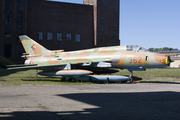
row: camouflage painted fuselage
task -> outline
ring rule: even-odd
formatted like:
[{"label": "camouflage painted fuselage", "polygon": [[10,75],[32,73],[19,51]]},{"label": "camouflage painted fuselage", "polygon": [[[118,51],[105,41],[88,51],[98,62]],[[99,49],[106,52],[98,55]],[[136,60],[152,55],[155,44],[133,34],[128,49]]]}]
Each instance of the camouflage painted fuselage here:
[{"label": "camouflage painted fuselage", "polygon": [[[110,68],[113,68],[127,69],[130,71],[143,71],[147,69],[148,68],[161,68],[169,66],[169,65],[171,61],[169,57],[167,56],[155,53],[149,52],[145,49],[136,45],[117,46],[105,47],[81,50],[78,51],[64,52],[64,50],[57,50],[51,51],[45,48],[30,38],[25,35],[21,35],[20,39],[26,52],[27,53],[24,53],[22,57],[26,59],[25,61],[25,65],[20,67],[10,68],[11,69],[21,69],[25,68],[29,69],[31,68],[44,70],[39,74],[44,75],[59,75],[72,77],[76,76],[85,76],[94,73],[98,74],[107,73],[111,73],[116,72],[118,71]],[[115,77],[107,76],[89,76],[86,78],[95,80],[97,79],[101,79],[105,77],[105,78],[115,80],[114,78],[121,80],[123,79],[125,80],[129,79],[129,77],[121,76],[113,76]]]},{"label": "camouflage painted fuselage", "polygon": [[63,52],[54,54],[50,54],[46,56],[37,57],[29,58],[26,60],[26,64],[36,64],[40,66],[41,65],[46,66],[44,65],[65,64],[73,64],[77,66],[75,67],[86,66],[93,68],[91,67],[107,68],[111,67],[115,68],[128,69],[134,71],[139,70],[143,70],[147,68],[160,68],[167,67],[168,65],[168,56],[160,55],[162,54],[152,53],[144,50],[138,51],[137,50],[133,51],[127,51],[127,46],[114,46],[110,47],[105,47],[90,49],[76,51],[70,52]]}]

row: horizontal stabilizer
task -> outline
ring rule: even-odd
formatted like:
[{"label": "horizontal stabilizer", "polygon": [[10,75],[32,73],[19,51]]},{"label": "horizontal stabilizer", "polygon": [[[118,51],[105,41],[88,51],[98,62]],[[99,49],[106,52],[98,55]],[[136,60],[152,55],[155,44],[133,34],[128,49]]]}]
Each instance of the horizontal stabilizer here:
[{"label": "horizontal stabilizer", "polygon": [[25,58],[36,57],[40,57],[42,55],[40,54],[36,54],[32,55],[24,55],[20,57],[27,59]]},{"label": "horizontal stabilizer", "polygon": [[54,50],[50,52],[56,54],[64,52],[64,50]]}]

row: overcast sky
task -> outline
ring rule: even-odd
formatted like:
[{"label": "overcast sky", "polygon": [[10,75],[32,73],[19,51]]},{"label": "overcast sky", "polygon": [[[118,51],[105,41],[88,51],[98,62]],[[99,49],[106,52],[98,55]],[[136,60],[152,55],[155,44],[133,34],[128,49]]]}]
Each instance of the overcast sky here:
[{"label": "overcast sky", "polygon": [[[180,49],[180,0],[120,0],[120,35],[121,45],[137,45],[142,46],[146,48],[150,48],[152,47],[156,48],[169,47],[176,48]],[[83,4],[83,0],[57,0],[55,1]]]}]

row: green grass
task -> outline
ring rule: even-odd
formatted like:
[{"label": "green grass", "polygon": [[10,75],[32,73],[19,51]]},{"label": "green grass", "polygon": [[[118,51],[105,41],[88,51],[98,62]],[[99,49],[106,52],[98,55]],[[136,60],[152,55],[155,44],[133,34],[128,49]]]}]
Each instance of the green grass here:
[{"label": "green grass", "polygon": [[[28,70],[22,71],[12,70],[8,70],[1,68],[0,69],[0,85],[21,85],[25,84],[38,85],[44,85],[49,84],[47,85],[64,84],[92,84],[94,83],[75,81],[70,81],[72,82],[65,81],[61,81],[61,77],[48,77],[42,76],[35,74],[38,72],[35,70]],[[139,82],[149,82],[147,81],[156,82],[167,82],[180,81],[180,69],[149,69],[145,71],[134,71],[133,74],[134,76],[141,77],[144,79]],[[130,75],[130,72],[127,70],[119,70],[121,71],[115,74],[117,75]],[[100,84],[100,82],[96,82],[99,84]],[[102,82],[101,83],[102,85]]]},{"label": "green grass", "polygon": [[13,70],[7,70],[3,68],[0,68],[0,85],[20,85],[25,84],[40,85],[44,85],[49,84],[47,85],[63,84],[90,84],[89,82],[85,82],[73,81],[72,82],[66,81],[61,81],[61,77],[49,77],[37,75],[37,72],[39,71],[33,70],[27,70],[23,71]]},{"label": "green grass", "polygon": [[[133,74],[135,76],[140,77],[144,80],[139,81],[141,82],[145,82],[149,81],[156,82],[169,82],[180,81],[180,69],[172,68],[165,68],[163,69],[148,69],[145,71],[134,71]],[[123,70],[118,73],[115,74],[118,75],[120,74],[123,75],[128,75],[130,74],[128,70]]]},{"label": "green grass", "polygon": [[[152,77],[158,76],[160,77],[165,76],[163,77],[169,76],[167,77],[174,76],[179,76],[180,78],[180,69],[172,68],[174,69],[168,68],[164,69],[166,68],[162,69],[148,69],[145,71],[134,71],[133,74],[135,76],[143,77],[147,77],[147,76],[149,77],[154,76]],[[117,75],[121,74],[124,75],[128,75],[131,73],[127,70],[120,70],[120,72],[115,74]]]}]

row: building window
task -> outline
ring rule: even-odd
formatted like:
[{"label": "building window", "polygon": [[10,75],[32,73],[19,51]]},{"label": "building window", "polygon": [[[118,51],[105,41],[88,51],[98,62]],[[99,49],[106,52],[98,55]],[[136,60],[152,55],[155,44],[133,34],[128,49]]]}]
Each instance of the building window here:
[{"label": "building window", "polygon": [[5,35],[11,35],[11,28],[5,28]]},{"label": "building window", "polygon": [[43,32],[38,32],[38,38],[39,40],[43,40]]},{"label": "building window", "polygon": [[17,32],[20,36],[23,32],[23,28],[22,30],[23,26],[23,0],[17,0],[17,31],[19,32]]},{"label": "building window", "polygon": [[22,27],[22,22],[18,21],[17,22],[17,26],[20,30]]},{"label": "building window", "polygon": [[5,24],[6,25],[11,25],[12,24],[11,19],[6,19]]},{"label": "building window", "polygon": [[102,39],[99,41],[102,43],[105,41]]},{"label": "building window", "polygon": [[18,3],[23,3],[23,0],[18,0]]},{"label": "building window", "polygon": [[57,41],[62,41],[62,33],[57,33]]},{"label": "building window", "polygon": [[104,5],[104,1],[101,1],[101,5]]},{"label": "building window", "polygon": [[101,20],[104,20],[104,18],[105,17],[101,16]]},{"label": "building window", "polygon": [[80,34],[76,34],[75,36],[75,40],[76,42],[80,42]]},{"label": "building window", "polygon": [[113,23],[112,26],[115,27],[116,27],[116,23]]},{"label": "building window", "polygon": [[53,38],[53,34],[49,32],[47,34],[47,40],[52,40]]},{"label": "building window", "polygon": [[100,31],[103,32],[104,30],[104,28],[101,28]]},{"label": "building window", "polygon": [[116,13],[116,9],[114,8],[113,7],[113,12]]},{"label": "building window", "polygon": [[66,41],[71,41],[71,34],[67,33],[66,36]]}]

